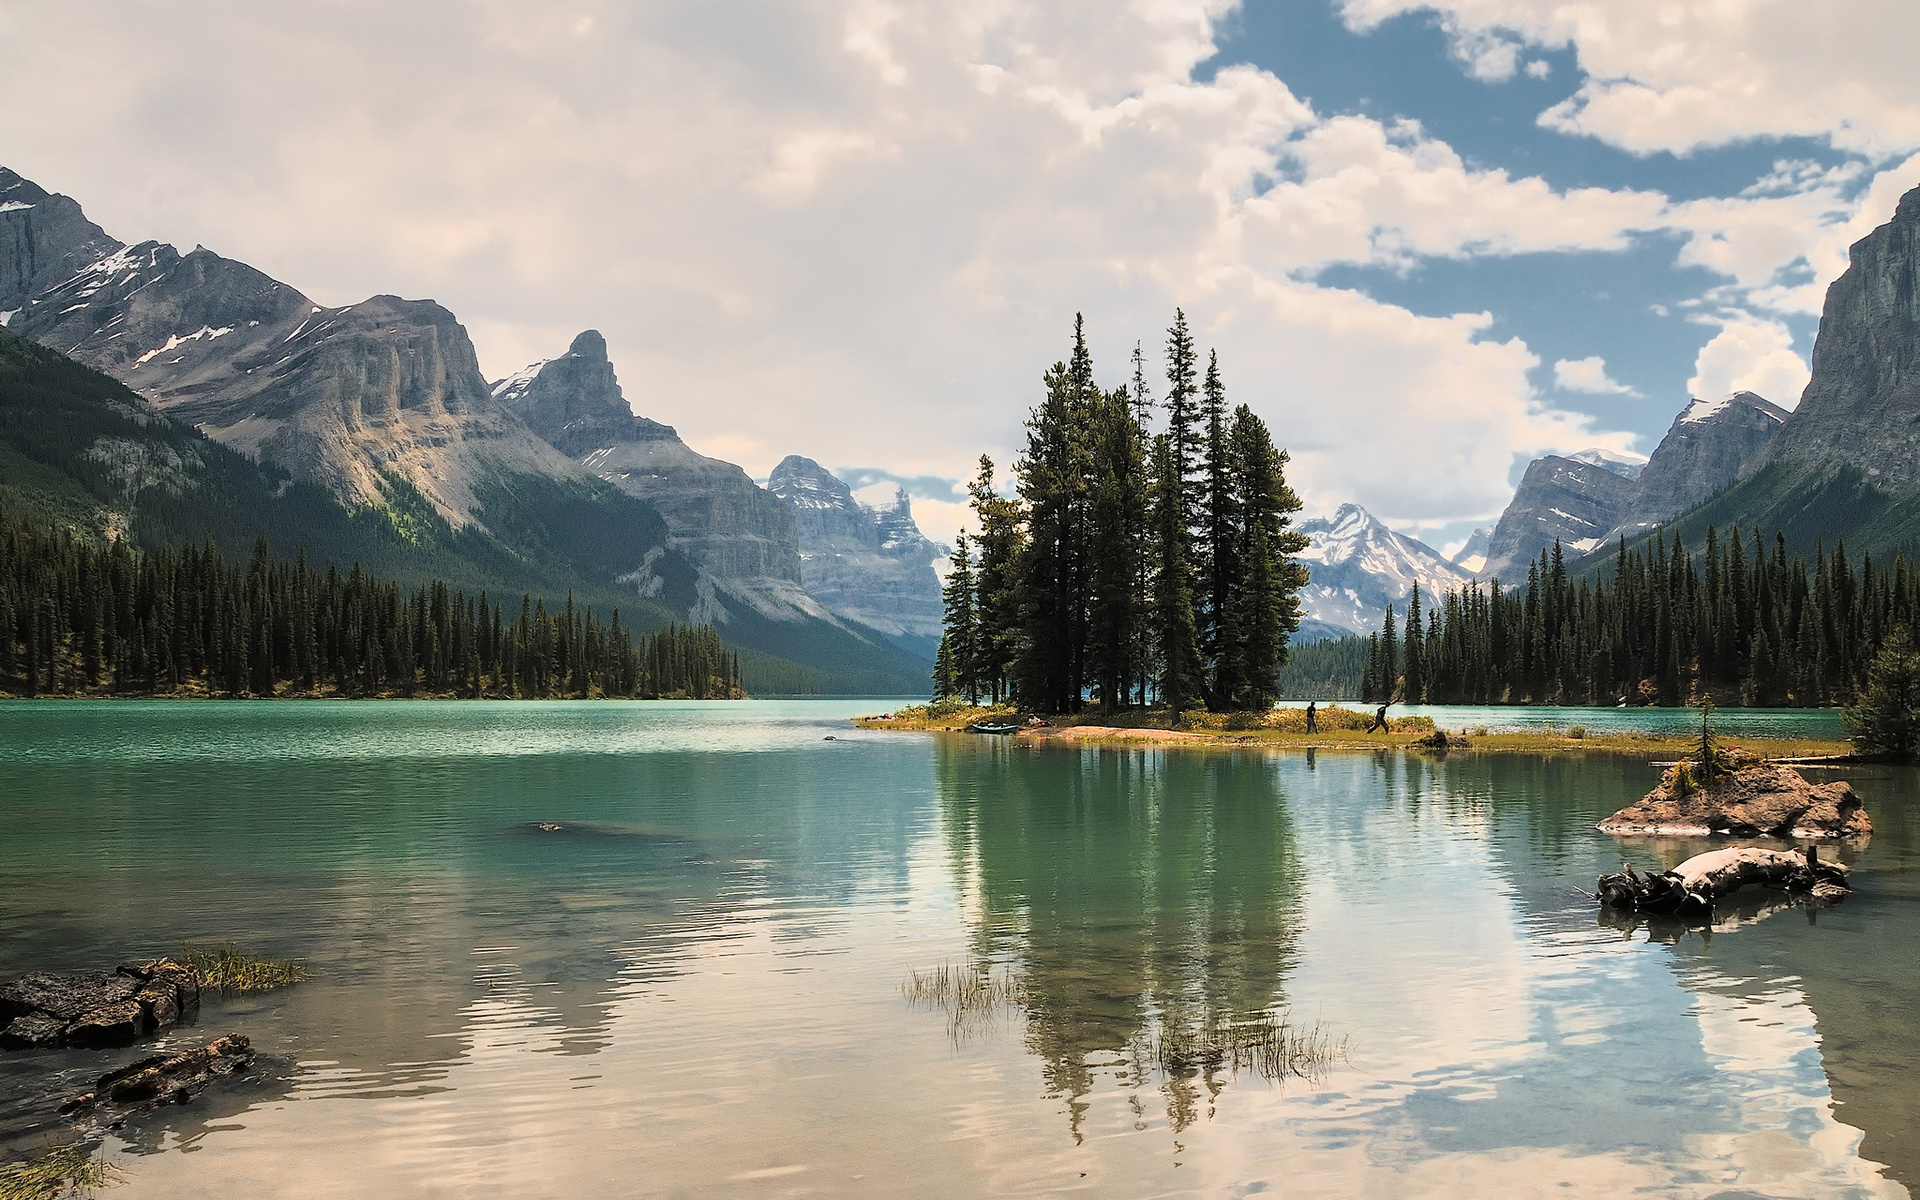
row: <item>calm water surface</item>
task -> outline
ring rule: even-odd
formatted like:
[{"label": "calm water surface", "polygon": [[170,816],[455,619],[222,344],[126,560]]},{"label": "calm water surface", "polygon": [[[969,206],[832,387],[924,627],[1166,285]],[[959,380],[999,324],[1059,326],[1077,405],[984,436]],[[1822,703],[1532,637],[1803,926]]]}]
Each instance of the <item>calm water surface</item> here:
[{"label": "calm water surface", "polygon": [[[1622,860],[1672,863],[1700,846],[1607,838],[1591,824],[1652,786],[1657,771],[1631,759],[1025,748],[994,739],[857,732],[843,721],[872,701],[721,704],[0,704],[0,974],[89,967],[221,938],[311,963],[315,980],[268,996],[208,1004],[174,1044],[239,1030],[264,1053],[264,1068],[238,1086],[130,1122],[104,1142],[129,1179],[116,1196],[1308,1195],[1899,1196],[1920,1178],[1920,906],[1920,779],[1908,771],[1853,771],[1877,827],[1871,844],[1841,851],[1857,867],[1857,894],[1815,917],[1756,896],[1704,933],[1605,921],[1578,890]],[[1280,1009],[1347,1039],[1349,1059],[1316,1081],[1163,1072],[1141,1048],[1176,1026]],[[39,1145],[59,1126],[40,1098],[72,1089],[147,1049],[0,1057],[0,1145]],[[1027,1004],[961,1030],[898,993],[909,969],[990,963],[1025,984]]]}]

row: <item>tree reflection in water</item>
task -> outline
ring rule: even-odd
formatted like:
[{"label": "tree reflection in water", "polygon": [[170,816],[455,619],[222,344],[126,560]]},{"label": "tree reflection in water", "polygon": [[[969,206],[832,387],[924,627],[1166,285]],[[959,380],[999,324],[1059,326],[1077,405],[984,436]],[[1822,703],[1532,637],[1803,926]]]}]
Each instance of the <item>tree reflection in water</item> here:
[{"label": "tree reflection in water", "polygon": [[1206,1053],[1169,1058],[1155,1048],[1202,1045],[1225,1024],[1285,1011],[1285,982],[1301,926],[1303,869],[1274,758],[1258,754],[1172,754],[1154,750],[1060,749],[942,741],[937,762],[940,799],[952,867],[971,906],[971,951],[980,963],[1005,962],[1020,979],[1028,1049],[1041,1060],[1049,1094],[1066,1099],[1077,1141],[1088,1095],[1103,1072],[1131,1091],[1135,1112],[1145,1114],[1138,1093],[1158,1078],[1175,1132],[1212,1113],[1234,1064]]}]

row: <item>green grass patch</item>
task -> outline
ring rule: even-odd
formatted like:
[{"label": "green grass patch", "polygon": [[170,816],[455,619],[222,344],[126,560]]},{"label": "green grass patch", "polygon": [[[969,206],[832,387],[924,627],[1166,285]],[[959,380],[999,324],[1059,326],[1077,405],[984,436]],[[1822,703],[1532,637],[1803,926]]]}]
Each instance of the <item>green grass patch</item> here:
[{"label": "green grass patch", "polygon": [[123,1181],[121,1170],[94,1158],[91,1152],[75,1144],[50,1150],[36,1158],[0,1166],[0,1200],[50,1200],[63,1194],[90,1195],[94,1189],[115,1186]]},{"label": "green grass patch", "polygon": [[295,959],[275,959],[253,955],[228,942],[223,942],[216,948],[201,947],[190,943],[183,944],[182,960],[197,969],[202,989],[218,991],[224,995],[260,992],[292,985],[311,978],[311,972]]}]

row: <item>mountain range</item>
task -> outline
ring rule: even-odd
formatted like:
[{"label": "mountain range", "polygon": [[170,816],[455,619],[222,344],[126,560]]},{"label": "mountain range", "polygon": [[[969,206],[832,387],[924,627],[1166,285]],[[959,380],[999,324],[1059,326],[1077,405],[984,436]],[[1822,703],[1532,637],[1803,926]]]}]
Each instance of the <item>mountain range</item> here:
[{"label": "mountain range", "polygon": [[[789,455],[761,488],[742,467],[697,453],[665,422],[638,414],[620,386],[603,337],[587,329],[560,354],[488,383],[463,326],[440,304],[385,295],[331,309],[249,266],[204,249],[119,241],[91,222],[77,203],[0,168],[0,502],[148,542],[211,539],[240,554],[257,538],[407,579],[436,576],[466,587],[577,593],[589,604],[626,606],[630,622],[712,621],[737,648],[756,690],[920,691],[939,630],[940,586],[932,565],[946,552],[919,532],[905,493],[859,494],[813,459]],[[1856,551],[1898,549],[1920,535],[1920,188],[1853,249],[1848,270],[1829,288],[1807,389],[1792,413],[1751,392],[1687,403],[1648,459],[1598,448],[1530,463],[1499,522],[1475,533],[1451,560],[1351,505],[1297,526],[1312,537],[1302,639],[1375,629],[1386,604],[1402,606],[1414,582],[1434,597],[1478,578],[1515,583],[1556,540],[1574,561],[1670,527],[1697,548],[1708,524],[1781,529],[1795,549],[1840,536]]]},{"label": "mountain range", "polygon": [[1331,516],[1303,519],[1294,527],[1311,538],[1311,546],[1298,557],[1308,566],[1310,579],[1300,598],[1305,617],[1298,640],[1311,641],[1324,637],[1367,632],[1380,627],[1388,603],[1404,616],[1407,600],[1416,582],[1425,596],[1438,597],[1472,582],[1475,575],[1416,539],[1394,532],[1360,506],[1346,503]]},{"label": "mountain range", "polygon": [[[433,301],[381,296],[336,309],[315,304],[293,287],[199,246],[186,255],[161,242],[122,243],[88,220],[78,204],[0,168],[0,326],[124,385],[105,405],[139,413],[150,438],[112,434],[122,458],[161,455],[254,472],[269,493],[300,497],[308,518],[292,522],[274,505],[234,512],[221,525],[247,549],[255,535],[345,560],[376,558],[401,579],[432,574],[471,586],[577,592],[604,606],[622,604],[643,620],[711,621],[739,648],[750,685],[763,689],[905,693],[924,689],[928,663],[918,649],[821,603],[804,589],[793,509],[732,465],[696,454],[666,425],[635,415],[622,395],[598,333],[582,333],[565,354],[491,385],[482,377],[471,341],[453,314]],[[6,475],[14,501],[81,514],[97,529],[120,525],[143,537],[155,537],[137,505],[102,492],[85,455],[108,453],[97,446],[26,445],[20,433],[10,451],[35,465]],[[15,357],[48,379],[61,373],[16,349]],[[184,517],[174,536],[209,536]]]}]

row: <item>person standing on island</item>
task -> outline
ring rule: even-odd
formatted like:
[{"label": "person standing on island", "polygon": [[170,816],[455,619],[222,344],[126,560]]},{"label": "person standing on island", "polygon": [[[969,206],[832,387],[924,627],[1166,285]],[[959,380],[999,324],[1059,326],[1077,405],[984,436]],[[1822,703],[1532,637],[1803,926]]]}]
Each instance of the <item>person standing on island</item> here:
[{"label": "person standing on island", "polygon": [[1373,721],[1366,730],[1369,735],[1377,729],[1391,733],[1386,714],[1392,702],[1380,706]]},{"label": "person standing on island", "polygon": [[1318,732],[1317,725],[1317,707],[1315,702],[1311,701],[1306,711],[1306,732],[1310,734]]}]

